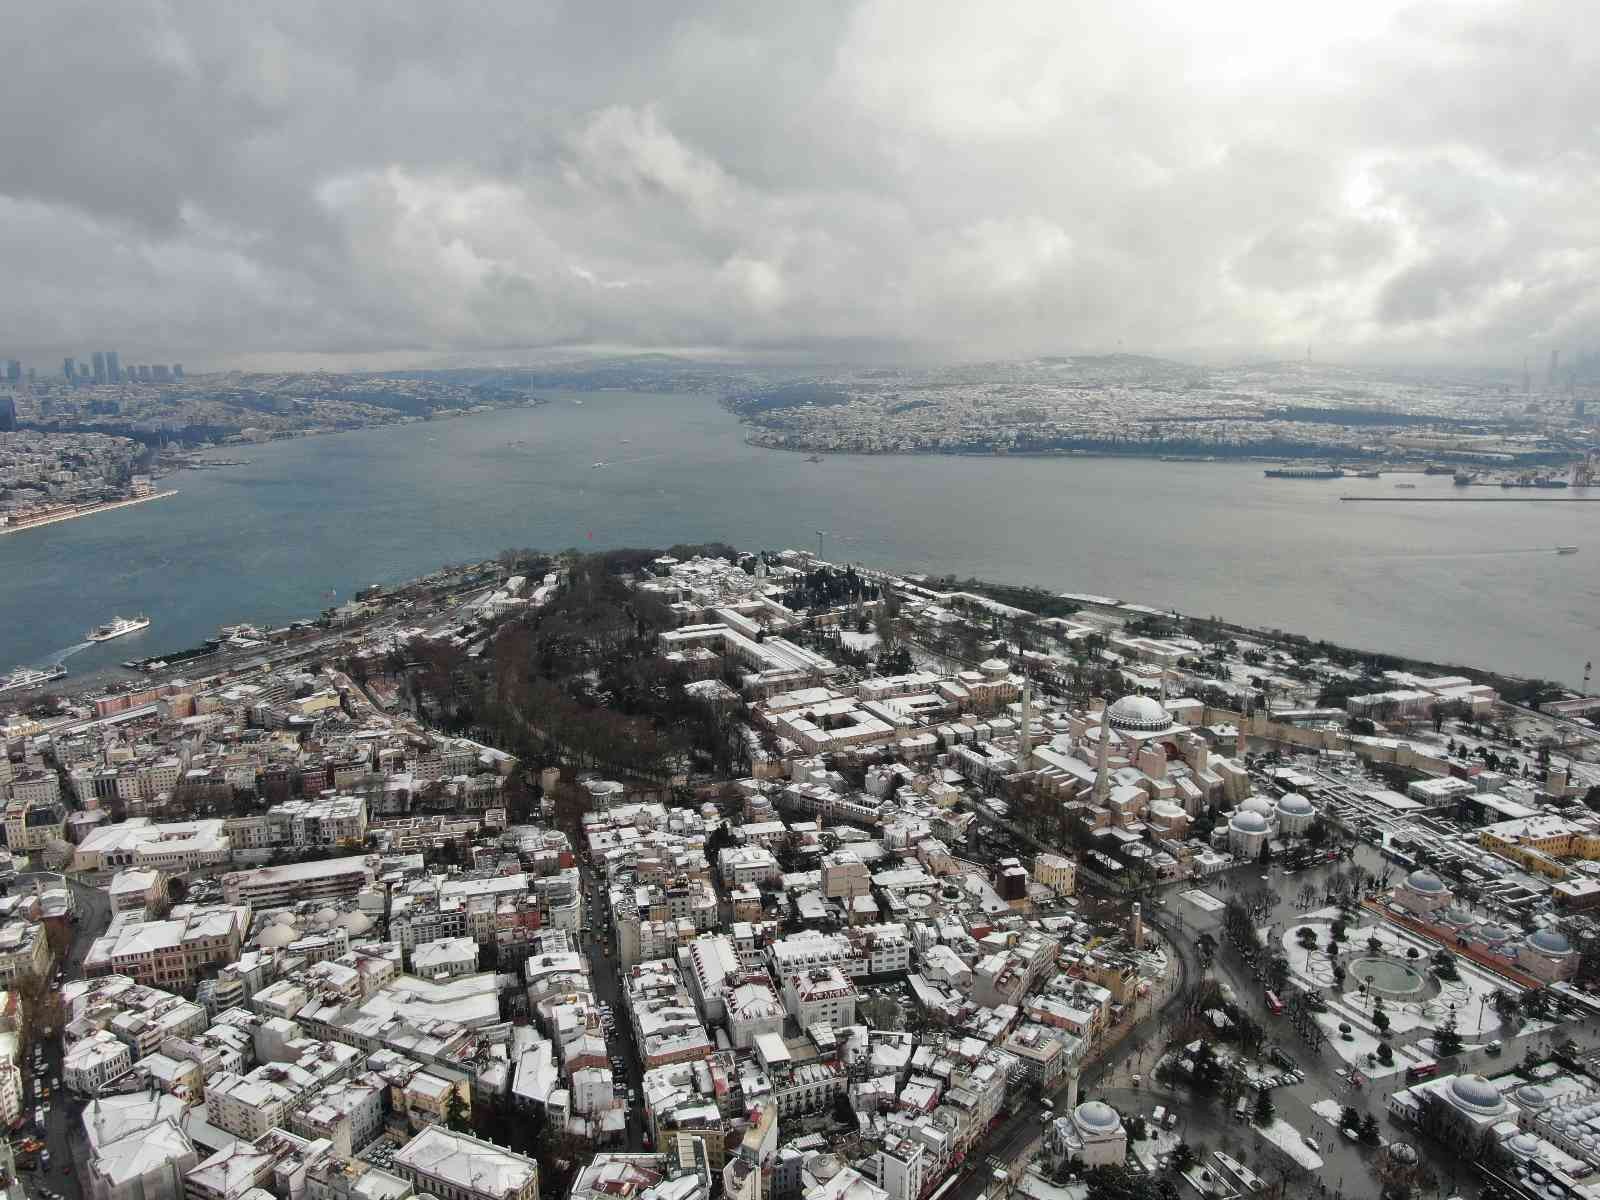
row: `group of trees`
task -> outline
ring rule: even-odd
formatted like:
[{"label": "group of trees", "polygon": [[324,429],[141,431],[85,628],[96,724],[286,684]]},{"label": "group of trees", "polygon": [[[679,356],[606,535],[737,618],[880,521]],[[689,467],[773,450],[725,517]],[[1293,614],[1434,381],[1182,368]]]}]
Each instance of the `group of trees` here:
[{"label": "group of trees", "polygon": [[737,705],[701,699],[686,691],[689,674],[662,662],[656,652],[656,634],[675,624],[671,610],[652,596],[631,590],[622,575],[655,557],[656,551],[616,551],[601,555],[574,556],[565,563],[569,581],[544,606],[509,621],[495,632],[483,657],[471,660],[463,650],[441,641],[414,641],[401,654],[409,694],[419,711],[426,711],[447,731],[472,735],[509,751],[528,764],[559,762],[577,769],[601,769],[662,782],[696,767],[722,774],[732,768],[736,747],[731,731]]}]

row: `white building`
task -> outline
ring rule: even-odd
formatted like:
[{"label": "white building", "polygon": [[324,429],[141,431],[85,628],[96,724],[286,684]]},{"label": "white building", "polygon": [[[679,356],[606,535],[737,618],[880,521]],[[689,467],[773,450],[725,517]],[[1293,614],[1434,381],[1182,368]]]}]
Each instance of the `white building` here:
[{"label": "white building", "polygon": [[412,952],[412,973],[430,979],[445,979],[476,973],[478,969],[479,946],[473,938],[463,936],[443,938],[418,945]]},{"label": "white building", "polygon": [[107,1082],[124,1074],[131,1069],[134,1061],[129,1046],[111,1032],[98,1030],[73,1044],[63,1057],[62,1080],[66,1088],[81,1095],[92,1096]]},{"label": "white building", "polygon": [[803,1030],[823,1021],[837,1028],[855,1023],[857,993],[854,985],[836,965],[807,968],[784,977],[783,986],[786,1006]]},{"label": "white building", "polygon": [[434,1126],[420,1132],[394,1155],[393,1170],[419,1190],[444,1200],[539,1200],[539,1170],[536,1161],[471,1136]]}]

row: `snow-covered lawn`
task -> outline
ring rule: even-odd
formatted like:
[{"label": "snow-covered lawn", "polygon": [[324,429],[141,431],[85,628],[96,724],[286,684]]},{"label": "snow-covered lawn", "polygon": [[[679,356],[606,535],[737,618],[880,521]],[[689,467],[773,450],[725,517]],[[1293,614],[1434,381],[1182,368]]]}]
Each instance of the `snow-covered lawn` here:
[{"label": "snow-covered lawn", "polygon": [[1269,1126],[1254,1126],[1260,1136],[1281,1150],[1302,1167],[1310,1171],[1318,1170],[1325,1164],[1321,1156],[1304,1142],[1301,1132],[1281,1117],[1276,1117]]},{"label": "snow-covered lawn", "polygon": [[1337,1100],[1325,1098],[1314,1102],[1309,1106],[1315,1114],[1328,1122],[1332,1127],[1337,1128],[1344,1107]]}]

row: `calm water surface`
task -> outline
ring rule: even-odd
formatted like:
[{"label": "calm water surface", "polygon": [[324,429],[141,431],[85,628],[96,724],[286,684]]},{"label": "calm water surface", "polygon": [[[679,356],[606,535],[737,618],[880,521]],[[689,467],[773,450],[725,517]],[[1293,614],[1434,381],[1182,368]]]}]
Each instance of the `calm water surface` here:
[{"label": "calm water surface", "polygon": [[[252,465],[173,477],[178,497],[0,538],[0,667],[49,661],[82,642],[83,631],[115,614],[148,613],[154,624],[143,633],[73,652],[66,662],[77,671],[196,644],[226,622],[278,623],[316,613],[330,589],[343,598],[367,583],[397,581],[512,546],[608,548],[718,539],[746,548],[815,547],[820,529],[828,556],[895,570],[955,573],[1102,594],[1329,638],[1342,643],[1579,682],[1583,662],[1599,650],[1600,540],[1590,536],[1600,504],[1340,504],[1341,492],[1395,496],[1394,481],[1268,481],[1258,466],[1113,460],[831,456],[820,462],[745,445],[738,424],[707,397],[590,394],[555,397],[546,407],[232,450]],[[1455,494],[1448,478],[1403,477],[1419,484],[1410,495]],[[1553,554],[1561,542],[1583,547],[1576,557]]]}]

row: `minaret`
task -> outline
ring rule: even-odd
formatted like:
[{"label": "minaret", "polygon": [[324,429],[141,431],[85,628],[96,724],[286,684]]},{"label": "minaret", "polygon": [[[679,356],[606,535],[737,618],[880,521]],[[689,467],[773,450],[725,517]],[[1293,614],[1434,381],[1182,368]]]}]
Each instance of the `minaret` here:
[{"label": "minaret", "polygon": [[1106,712],[1102,711],[1102,718],[1099,729],[1100,741],[1098,752],[1094,798],[1097,805],[1104,805],[1108,795],[1109,740],[1110,736],[1109,721]]},{"label": "minaret", "polygon": [[1069,1115],[1074,1112],[1078,1105],[1079,1085],[1079,1067],[1075,1062],[1069,1067],[1068,1076],[1068,1089],[1066,1103],[1066,1114]]},{"label": "minaret", "polygon": [[1031,678],[1024,674],[1021,698],[1021,728],[1019,740],[1019,751],[1020,767],[1025,770],[1029,767],[1032,747],[1031,728],[1032,715],[1031,700]]},{"label": "minaret", "polygon": [[1142,950],[1144,942],[1141,903],[1135,902],[1132,907],[1131,942],[1135,950]]}]

